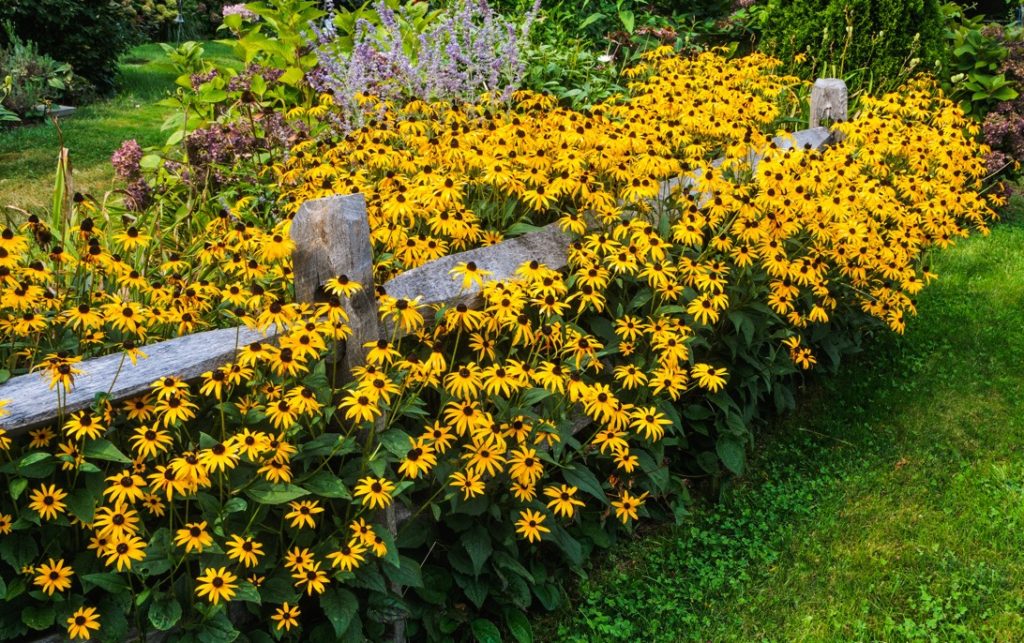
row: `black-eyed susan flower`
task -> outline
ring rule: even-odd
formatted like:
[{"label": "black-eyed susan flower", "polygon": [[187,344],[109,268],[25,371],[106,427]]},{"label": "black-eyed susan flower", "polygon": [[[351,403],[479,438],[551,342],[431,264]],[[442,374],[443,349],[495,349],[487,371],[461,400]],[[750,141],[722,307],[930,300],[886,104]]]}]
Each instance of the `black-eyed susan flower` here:
[{"label": "black-eyed susan flower", "polygon": [[338,275],[340,276],[329,279],[325,282],[323,287],[326,292],[341,297],[350,297],[361,289],[361,285],[349,279],[347,275]]},{"label": "black-eyed susan flower", "polygon": [[526,539],[530,542],[538,542],[542,540],[542,534],[551,532],[549,528],[542,525],[546,517],[539,512],[530,509],[526,509],[520,512],[520,519],[516,521],[516,532]]},{"label": "black-eyed susan flower", "polygon": [[380,299],[380,314],[386,320],[392,321],[401,329],[407,333],[412,333],[422,327],[425,321],[423,316],[418,309],[420,297],[411,300],[403,298],[397,299],[389,296],[385,296]]},{"label": "black-eyed susan flower", "polygon": [[531,487],[543,476],[544,470],[543,462],[539,458],[535,449],[524,447],[513,450],[508,460],[509,468],[509,474],[521,484],[525,486]]},{"label": "black-eyed susan flower", "polygon": [[166,506],[162,500],[155,493],[146,493],[141,500],[142,504],[150,515],[157,517],[161,517],[165,514]]},{"label": "black-eyed susan flower", "polygon": [[193,485],[182,475],[180,475],[174,467],[165,465],[157,465],[153,473],[148,474],[149,486],[152,491],[158,493],[163,493],[169,502],[174,495],[184,495],[188,493]]},{"label": "black-eyed susan flower", "polygon": [[648,492],[644,492],[638,496],[633,496],[629,492],[624,490],[620,495],[619,499],[613,500],[611,504],[615,510],[616,517],[624,524],[628,524],[632,520],[638,520],[638,510],[643,506],[648,495]]},{"label": "black-eyed susan flower", "polygon": [[275,626],[278,631],[283,630],[287,632],[293,627],[299,627],[299,618],[301,612],[298,606],[292,605],[285,601],[282,605],[277,608],[271,618],[275,622]]},{"label": "black-eyed susan flower", "polygon": [[256,472],[262,475],[269,481],[275,483],[290,482],[293,476],[291,467],[288,462],[279,457],[275,456],[266,460]]},{"label": "black-eyed susan flower", "polygon": [[186,553],[190,553],[194,551],[199,554],[207,547],[213,543],[213,537],[207,530],[207,521],[187,523],[175,532],[174,542],[177,546],[185,548]]},{"label": "black-eyed susan flower", "polygon": [[195,589],[197,596],[204,598],[214,605],[218,604],[220,600],[229,601],[234,597],[237,590],[237,576],[224,567],[216,568],[211,567],[206,569],[196,579],[197,584]]},{"label": "black-eyed susan flower", "polygon": [[337,550],[327,555],[327,559],[331,562],[332,567],[340,568],[343,571],[351,571],[357,568],[365,559],[364,555],[367,549],[366,545],[357,537],[351,539]]},{"label": "black-eyed susan flower", "polygon": [[159,421],[166,427],[168,427],[194,419],[198,410],[198,406],[185,395],[174,394],[170,394],[158,400],[154,408],[154,412]]},{"label": "black-eyed susan flower", "polygon": [[100,554],[106,557],[105,564],[108,566],[115,565],[117,570],[131,569],[133,562],[144,560],[146,556],[146,543],[140,537],[132,535],[125,535],[119,538],[110,538],[105,551]]},{"label": "black-eyed susan flower", "polygon": [[293,572],[297,572],[311,568],[316,561],[313,555],[308,548],[301,548],[297,546],[286,552],[284,563],[285,568]]},{"label": "black-eyed susan flower", "polygon": [[444,377],[444,385],[446,390],[455,397],[466,400],[472,399],[478,396],[483,384],[479,368],[474,362],[470,362],[459,367]]},{"label": "black-eyed susan flower", "polygon": [[46,520],[55,519],[57,515],[65,512],[66,506],[62,499],[67,498],[67,493],[53,484],[49,485],[43,484],[39,488],[34,490],[30,495],[30,501],[29,508],[38,513],[42,519]]},{"label": "black-eyed susan flower", "polygon": [[294,572],[292,575],[296,587],[306,591],[307,595],[322,594],[325,590],[327,585],[330,581],[328,574],[324,571],[320,569],[321,563],[317,562],[311,566],[303,570]]},{"label": "black-eyed susan flower", "polygon": [[382,414],[376,402],[373,401],[370,396],[359,390],[355,390],[348,393],[339,405],[339,408],[345,410],[345,419],[352,420],[358,422],[371,422],[378,416]]},{"label": "black-eyed susan flower", "polygon": [[131,504],[142,498],[145,493],[146,482],[141,476],[126,470],[119,474],[107,477],[108,487],[104,490],[103,495],[109,497],[110,501],[114,503],[120,503]]},{"label": "black-eyed susan flower", "polygon": [[47,563],[38,566],[35,571],[37,575],[33,580],[34,584],[40,587],[42,591],[51,596],[56,592],[62,592],[71,587],[71,578],[74,574],[73,568],[65,564],[63,559],[57,560],[50,558]]},{"label": "black-eyed susan flower", "polygon": [[454,487],[462,492],[464,499],[468,500],[484,493],[485,489],[485,485],[481,477],[477,474],[471,471],[461,472],[457,471],[451,474],[449,481],[450,486]]},{"label": "black-eyed susan flower", "polygon": [[438,462],[432,444],[428,438],[422,436],[416,439],[409,437],[410,447],[405,456],[399,465],[398,472],[405,477],[415,479],[428,472]]},{"label": "black-eyed susan flower", "polygon": [[129,440],[136,454],[145,458],[156,458],[158,454],[166,454],[174,440],[168,432],[156,426],[140,426],[135,429],[134,433]]},{"label": "black-eyed susan flower", "polygon": [[658,441],[664,436],[666,428],[672,425],[672,421],[667,418],[664,414],[651,407],[639,407],[630,412],[630,426],[633,430],[647,439],[653,441]]},{"label": "black-eyed susan flower", "polygon": [[453,278],[460,281],[460,288],[463,290],[468,290],[475,286],[479,288],[483,287],[485,279],[493,274],[491,271],[483,270],[473,261],[459,263],[449,271]]},{"label": "black-eyed susan flower", "polygon": [[353,491],[354,497],[358,498],[362,504],[372,509],[379,507],[384,508],[388,506],[392,501],[391,494],[397,486],[393,483],[385,478],[366,477],[359,480]]},{"label": "black-eyed susan flower", "polygon": [[250,537],[243,537],[236,534],[229,537],[226,543],[227,547],[226,553],[230,559],[237,561],[248,567],[254,567],[258,564],[260,556],[264,555],[264,551],[261,544]]},{"label": "black-eyed susan flower", "polygon": [[67,625],[68,638],[75,639],[89,640],[91,636],[90,630],[100,630],[100,617],[95,607],[82,606],[66,619]]},{"label": "black-eyed susan flower", "polygon": [[697,382],[700,387],[708,390],[713,393],[723,389],[726,383],[727,369],[720,367],[715,367],[709,364],[701,363],[697,363],[691,370],[691,375]]},{"label": "black-eyed susan flower", "polygon": [[93,520],[93,527],[97,535],[111,539],[117,539],[132,535],[138,532],[139,519],[138,512],[132,509],[130,505],[120,503],[113,507],[101,507],[96,510]]},{"label": "black-eyed susan flower", "polygon": [[33,430],[29,432],[30,439],[29,444],[29,448],[35,449],[38,448],[46,448],[53,440],[56,436],[55,432],[48,427],[44,427],[44,428]]},{"label": "black-eyed susan flower", "polygon": [[553,510],[558,515],[568,518],[573,517],[576,511],[576,507],[581,507],[586,504],[574,496],[578,492],[578,487],[561,484],[560,486],[550,485],[544,489],[544,495],[551,499],[547,504],[548,508]]},{"label": "black-eyed susan flower", "polygon": [[234,435],[230,439],[250,461],[255,461],[263,453],[269,450],[269,437],[265,432],[259,431],[255,431],[245,428],[239,433]]},{"label": "black-eyed susan flower", "polygon": [[65,423],[64,428],[65,433],[70,437],[77,440],[91,439],[95,439],[101,436],[106,429],[100,422],[89,410],[84,410],[72,414],[69,420]]},{"label": "black-eyed susan flower", "polygon": [[316,515],[323,512],[324,508],[320,506],[319,502],[314,500],[310,501],[303,500],[301,501],[293,501],[289,503],[291,511],[285,514],[285,519],[290,520],[290,527],[301,529],[305,527],[316,528]]},{"label": "black-eyed susan flower", "polygon": [[466,461],[467,470],[479,475],[487,474],[494,476],[502,471],[506,460],[503,455],[505,451],[504,445],[491,434],[475,434],[471,443],[464,445],[465,452],[461,458]]},{"label": "black-eyed susan flower", "polygon": [[199,456],[199,460],[202,466],[209,472],[213,472],[228,471],[235,468],[239,460],[238,450],[233,442],[218,443],[211,447],[200,451]]}]

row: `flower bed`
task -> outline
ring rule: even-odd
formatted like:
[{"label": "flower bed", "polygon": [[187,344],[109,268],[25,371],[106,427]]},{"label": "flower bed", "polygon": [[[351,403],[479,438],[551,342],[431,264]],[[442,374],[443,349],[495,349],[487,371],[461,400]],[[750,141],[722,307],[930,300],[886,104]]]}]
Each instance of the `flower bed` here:
[{"label": "flower bed", "polygon": [[[776,61],[757,55],[730,61],[711,53],[684,60],[660,49],[631,71],[630,95],[581,114],[556,107],[547,96],[517,93],[514,105],[367,104],[367,124],[345,135],[310,137],[273,165],[279,206],[267,219],[254,196],[185,226],[157,216],[117,219],[88,199],[75,205],[71,220],[35,221],[2,235],[2,355],[11,369],[38,369],[59,393],[73,386],[80,357],[123,349],[128,359],[144,359],[147,341],[235,323],[288,329],[276,342],[241,347],[235,362],[206,373],[195,386],[171,377],[154,382],[150,394],[116,408],[104,399],[5,448],[9,498],[0,499],[0,576],[13,609],[0,616],[0,635],[67,624],[69,634],[122,638],[130,624],[212,640],[273,635],[312,640],[384,638],[390,623],[408,620],[409,636],[441,637],[466,628],[479,639],[498,640],[498,622],[519,641],[530,637],[523,609],[559,604],[559,577],[645,518],[683,520],[690,480],[739,473],[761,403],[791,404],[786,378],[821,361],[836,363],[864,332],[886,327],[901,332],[917,293],[930,279],[926,253],[986,226],[993,216],[979,190],[984,167],[962,113],[925,78],[879,99],[862,99],[862,114],[836,126],[842,140],[826,150],[781,150],[769,143],[798,80],[773,74]],[[365,346],[368,357],[345,384],[326,357],[351,333],[345,307],[360,286],[346,275],[331,275],[317,304],[293,301],[290,220],[305,200],[354,191],[367,198],[376,284],[437,258],[555,223],[574,236],[564,271],[526,261],[515,280],[498,282],[470,261],[455,266],[451,277],[482,292],[483,306],[431,310],[378,291],[382,319],[397,331]],[[663,179],[693,176],[699,191],[659,197]],[[401,526],[387,524],[382,510],[398,504],[408,514]],[[313,116],[296,108],[287,117],[312,122]],[[330,99],[312,108],[321,117]]]}]

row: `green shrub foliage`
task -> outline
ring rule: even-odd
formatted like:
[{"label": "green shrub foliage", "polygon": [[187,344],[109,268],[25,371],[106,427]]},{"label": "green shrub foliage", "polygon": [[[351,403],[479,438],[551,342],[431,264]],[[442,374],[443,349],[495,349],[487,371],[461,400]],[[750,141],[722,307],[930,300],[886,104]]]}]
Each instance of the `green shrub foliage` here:
[{"label": "green shrub foliage", "polygon": [[938,0],[772,0],[766,13],[761,48],[787,61],[795,61],[803,72],[851,75],[862,70],[861,80],[886,87],[895,85],[912,71],[935,71],[944,66],[944,26]]},{"label": "green shrub foliage", "polygon": [[[118,59],[136,39],[137,31],[134,9],[128,0],[4,0],[0,5],[0,22],[7,20],[12,22],[16,34],[22,39],[37,43],[39,50],[57,60],[70,64],[76,73],[93,83],[100,92],[107,93],[113,89]],[[0,32],[0,46],[8,45],[6,36]]]}]

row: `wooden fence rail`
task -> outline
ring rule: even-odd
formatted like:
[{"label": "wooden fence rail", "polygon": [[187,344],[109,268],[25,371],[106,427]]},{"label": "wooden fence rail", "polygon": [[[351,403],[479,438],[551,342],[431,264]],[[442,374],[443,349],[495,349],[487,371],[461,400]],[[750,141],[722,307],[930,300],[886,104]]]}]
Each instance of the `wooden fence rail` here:
[{"label": "wooden fence rail", "polygon": [[[44,374],[32,373],[17,376],[0,386],[0,400],[8,400],[7,415],[0,423],[12,436],[57,421],[62,415],[88,408],[97,394],[106,394],[116,403],[144,394],[153,382],[169,375],[189,380],[235,359],[237,350],[253,342],[275,341],[277,329],[260,332],[243,326],[201,332],[145,346],[142,350],[149,356],[133,364],[120,353],[94,358],[75,365],[83,372],[75,377],[74,386],[61,401]],[[391,329],[380,325],[374,291],[370,232],[363,195],[333,196],[304,203],[292,223],[291,236],[295,244],[293,263],[296,299],[301,302],[314,302],[324,281],[344,273],[363,288],[348,304],[353,335],[342,356],[346,372],[364,360],[363,344],[388,335]],[[479,306],[479,287],[462,290],[448,272],[459,263],[473,261],[496,281],[512,279],[521,263],[535,260],[558,270],[566,265],[570,237],[555,224],[490,246],[449,255],[402,273],[384,284],[384,291],[395,298],[419,299],[422,306],[462,304],[472,307]],[[818,79],[811,92],[811,128],[773,139],[779,149],[798,147],[820,148],[830,143],[830,129],[818,126],[823,116],[835,120],[847,117],[846,87],[840,79]],[[666,197],[677,190],[697,190],[693,177],[678,177],[662,182],[660,197]],[[705,200],[711,195],[697,194],[698,199]],[[755,167],[759,158],[750,159]]]}]

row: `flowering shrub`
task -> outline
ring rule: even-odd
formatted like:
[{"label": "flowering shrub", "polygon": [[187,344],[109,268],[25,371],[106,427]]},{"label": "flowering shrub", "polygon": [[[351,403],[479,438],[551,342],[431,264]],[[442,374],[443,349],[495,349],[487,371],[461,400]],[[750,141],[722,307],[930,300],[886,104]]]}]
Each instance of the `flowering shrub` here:
[{"label": "flowering shrub", "polygon": [[407,32],[409,21],[400,21],[398,14],[382,0],[373,4],[380,27],[363,18],[356,20],[352,46],[343,39],[340,50],[335,24],[337,17],[330,14],[316,33],[316,51],[320,65],[311,79],[320,91],[331,93],[340,107],[357,117],[363,96],[373,96],[380,99],[435,100],[474,100],[482,93],[497,93],[507,100],[521,80],[525,70],[521,49],[528,43],[530,28],[541,3],[537,0],[518,26],[492,10],[485,0],[460,0],[438,18],[435,25],[419,34],[410,46]]},{"label": "flowering shrub", "polygon": [[[864,98],[862,115],[838,126],[844,140],[825,150],[782,150],[769,142],[795,79],[772,73],[777,61],[758,55],[731,61],[710,53],[682,60],[662,48],[631,71],[630,97],[581,113],[555,107],[550,97],[518,92],[513,105],[370,101],[381,116],[344,136],[309,137],[273,164],[279,210],[246,196],[202,219],[202,235],[144,211],[135,216],[97,216],[97,204],[81,200],[69,216],[0,233],[0,356],[11,369],[39,371],[52,382],[55,401],[74,384],[82,356],[123,349],[126,360],[144,359],[146,341],[230,323],[284,330],[276,341],[240,346],[236,359],[189,384],[171,376],[154,382],[148,394],[116,406],[106,399],[16,440],[3,436],[9,494],[0,499],[0,574],[11,609],[0,614],[0,634],[9,638],[59,623],[73,637],[123,638],[129,623],[203,640],[275,637],[308,640],[383,639],[387,624],[408,616],[410,636],[438,638],[467,627],[478,639],[498,640],[497,620],[520,641],[530,637],[523,609],[559,604],[558,575],[646,517],[683,517],[687,477],[741,471],[755,411],[766,396],[786,400],[779,378],[838,355],[871,320],[900,332],[927,280],[926,253],[986,226],[992,215],[979,192],[984,167],[962,112],[924,78],[879,99]],[[367,345],[367,360],[342,384],[327,357],[349,335],[345,302],[360,288],[344,274],[327,279],[321,303],[295,302],[291,295],[289,222],[303,200],[360,191],[368,202],[377,283],[432,259],[555,222],[574,237],[565,271],[526,261],[513,281],[491,282],[485,267],[462,261],[450,277],[482,291],[482,307],[454,306],[435,311],[378,290],[382,320],[395,331]],[[660,180],[690,176],[699,188],[659,198]],[[139,154],[128,144],[117,157],[131,177]],[[384,510],[396,506],[405,519],[391,531]],[[308,122],[308,110],[296,109],[288,118]]]},{"label": "flowering shrub", "polygon": [[[1014,98],[997,103],[985,117],[982,126],[983,142],[991,148],[987,160],[988,168],[991,173],[997,173],[1024,161],[1024,97],[1015,94]],[[1018,32],[1015,38],[1007,38],[1004,42],[1007,52],[997,71],[1009,82],[1019,87],[1024,80],[1024,40]]]}]

